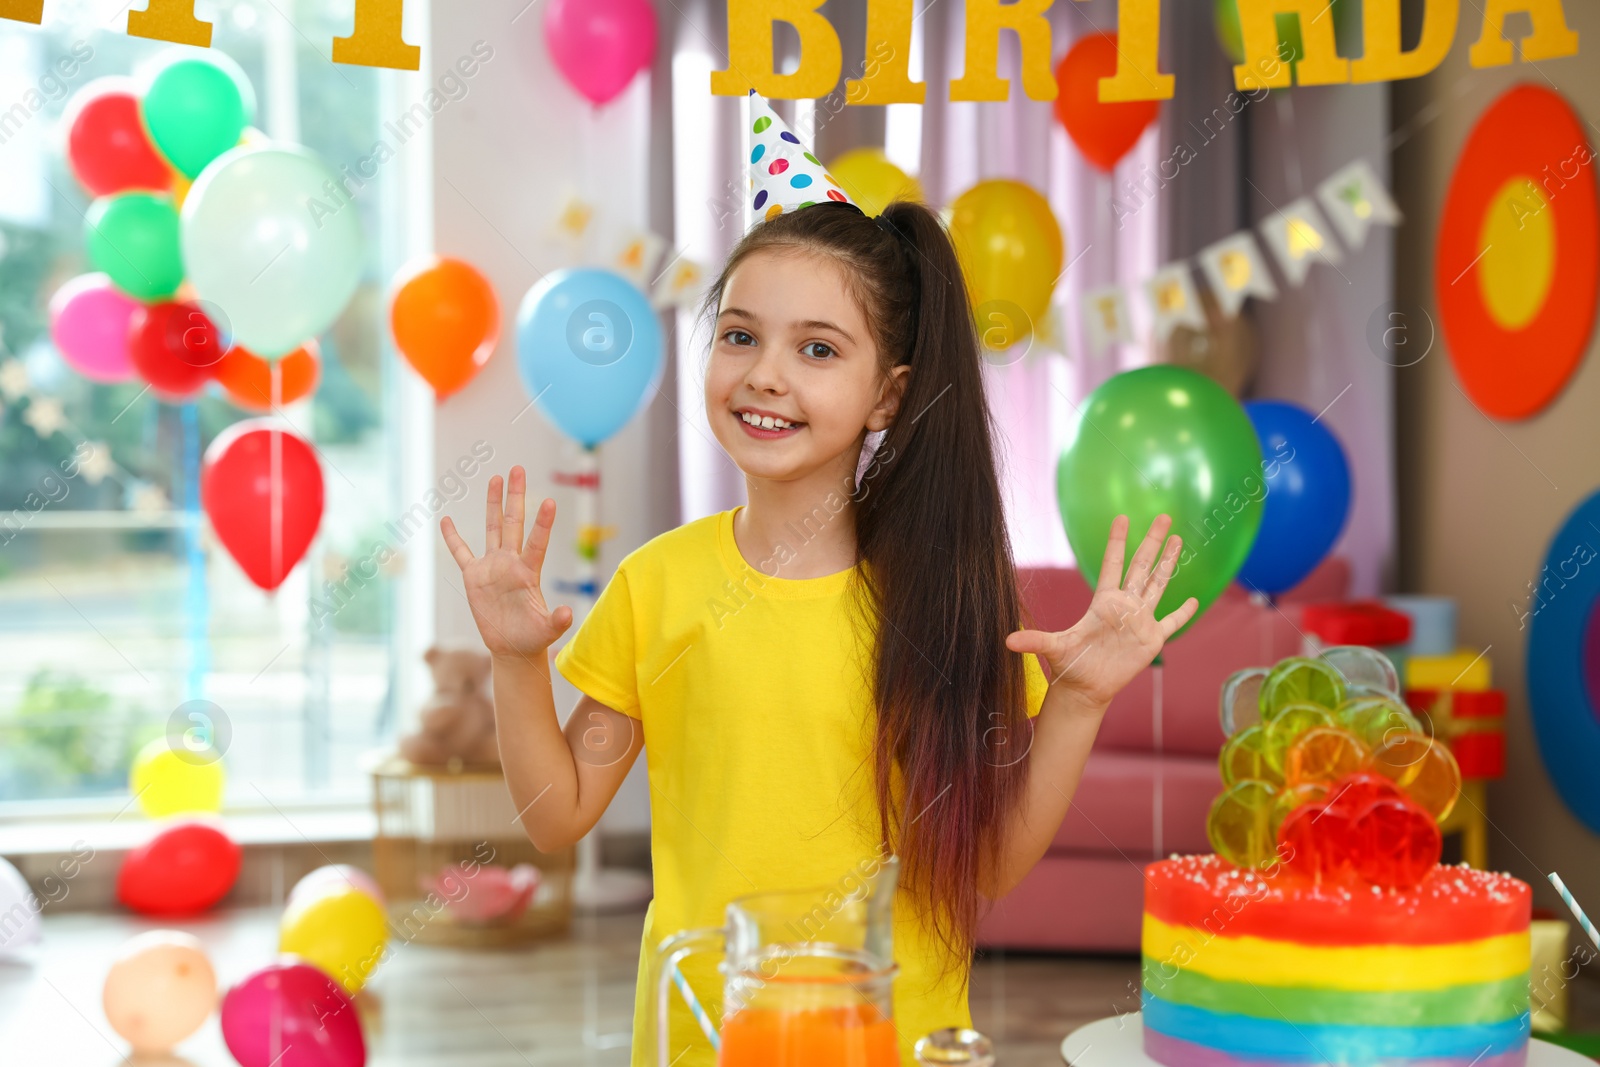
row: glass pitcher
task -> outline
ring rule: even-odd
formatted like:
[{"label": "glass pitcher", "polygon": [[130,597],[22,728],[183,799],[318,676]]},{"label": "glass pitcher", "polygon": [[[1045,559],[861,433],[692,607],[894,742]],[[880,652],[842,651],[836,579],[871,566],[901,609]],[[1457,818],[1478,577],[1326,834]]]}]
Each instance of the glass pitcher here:
[{"label": "glass pitcher", "polygon": [[[755,893],[729,902],[724,926],[687,930],[662,940],[658,948],[656,1029],[659,1067],[669,1066],[669,1015],[671,988],[675,984],[718,1054],[718,1067],[899,1067],[897,1036],[892,1021],[892,982],[898,970],[892,952],[892,908],[899,868],[898,857],[890,856],[869,880],[850,873],[837,884],[807,890]],[[678,967],[685,956],[719,947],[723,948],[724,1002],[720,1031],[694,996]]]}]

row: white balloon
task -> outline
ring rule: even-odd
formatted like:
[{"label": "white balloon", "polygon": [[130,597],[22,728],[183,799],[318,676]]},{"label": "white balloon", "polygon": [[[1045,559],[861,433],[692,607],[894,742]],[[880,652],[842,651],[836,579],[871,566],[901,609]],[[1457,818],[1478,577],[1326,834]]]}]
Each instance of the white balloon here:
[{"label": "white balloon", "polygon": [[0,955],[6,955],[39,941],[41,936],[40,905],[22,874],[9,862],[0,857]]},{"label": "white balloon", "polygon": [[238,146],[222,154],[202,171],[185,199],[181,215],[181,244],[186,272],[198,295],[220,311],[237,344],[266,359],[285,355],[328,328],[338,317],[359,284],[364,264],[364,246],[356,209],[335,183],[333,175],[309,150],[277,143]]}]

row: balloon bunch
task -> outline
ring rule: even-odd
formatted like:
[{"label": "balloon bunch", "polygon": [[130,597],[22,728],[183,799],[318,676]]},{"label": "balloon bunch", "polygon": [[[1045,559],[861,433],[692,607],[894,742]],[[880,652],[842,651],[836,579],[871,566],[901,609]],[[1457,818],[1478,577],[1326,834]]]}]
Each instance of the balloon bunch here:
[{"label": "balloon bunch", "polygon": [[[348,205],[318,211],[334,177],[316,157],[299,146],[271,142],[251,127],[255,94],[243,72],[221,53],[169,53],[138,79],[102,78],[85,87],[70,103],[65,121],[68,164],[93,201],[86,216],[88,256],[96,271],[65,283],[49,304],[52,337],[64,360],[94,382],[144,380],[158,397],[172,403],[192,400],[213,380],[243,408],[268,411],[311,394],[321,374],[317,336],[337,319],[360,281],[364,255],[360,225]],[[203,502],[221,541],[257,585],[274,590],[302,555],[322,516],[322,478],[310,443],[291,431],[263,422],[219,437],[205,457]]]},{"label": "balloon bunch", "polygon": [[1209,838],[1218,855],[1243,868],[1281,862],[1293,874],[1320,883],[1404,888],[1416,885],[1438,862],[1442,845],[1437,823],[1448,816],[1460,794],[1461,774],[1449,750],[1429,737],[1401,699],[1396,671],[1387,657],[1372,648],[1351,645],[1327,648],[1318,658],[1288,657],[1270,668],[1249,668],[1232,674],[1221,691],[1221,720],[1228,737],[1218,759],[1225,788],[1211,807],[1206,824]]},{"label": "balloon bunch", "polygon": [[130,771],[129,788],[144,815],[162,821],[148,840],[129,851],[118,868],[116,898],[131,910],[153,917],[188,917],[203,914],[223,898],[235,884],[241,868],[243,851],[214,816],[221,808],[226,775],[220,755],[212,748],[178,748],[164,736],[151,741],[135,756]]}]

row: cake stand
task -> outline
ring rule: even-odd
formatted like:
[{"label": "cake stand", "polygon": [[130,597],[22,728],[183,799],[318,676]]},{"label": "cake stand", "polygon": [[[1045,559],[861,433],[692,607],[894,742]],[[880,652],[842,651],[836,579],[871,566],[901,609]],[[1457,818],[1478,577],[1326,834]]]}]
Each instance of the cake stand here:
[{"label": "cake stand", "polygon": [[[1134,1012],[1095,1021],[1074,1031],[1063,1040],[1060,1050],[1064,1062],[1071,1067],[1162,1067],[1143,1053],[1142,1013]],[[1594,1067],[1594,1061],[1564,1048],[1534,1039],[1529,1044],[1526,1067]]]}]

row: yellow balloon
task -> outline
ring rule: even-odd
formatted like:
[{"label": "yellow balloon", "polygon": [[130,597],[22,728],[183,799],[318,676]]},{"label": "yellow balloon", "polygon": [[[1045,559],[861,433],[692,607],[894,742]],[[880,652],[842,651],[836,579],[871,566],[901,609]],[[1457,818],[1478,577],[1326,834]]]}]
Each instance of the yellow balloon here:
[{"label": "yellow balloon", "polygon": [[866,216],[876,216],[892,199],[924,201],[920,183],[888,159],[881,148],[857,148],[840,155],[827,169]]},{"label": "yellow balloon", "polygon": [[175,209],[181,209],[185,199],[192,185],[192,180],[175,169],[172,173],[172,193],[173,205]]},{"label": "yellow balloon", "polygon": [[214,753],[174,749],[164,737],[150,741],[134,758],[130,772],[130,788],[143,812],[151,818],[194,812],[218,812],[221,808],[226,775],[220,756]]},{"label": "yellow balloon", "polygon": [[383,909],[370,895],[353,886],[331,887],[325,892],[308,894],[285,909],[280,924],[280,951],[292,954],[321,969],[353,995],[361,988],[383,957],[387,939],[387,923]]},{"label": "yellow balloon", "polygon": [[1009,332],[1011,342],[1028,335],[1047,312],[1054,287],[1063,267],[1064,245],[1062,231],[1045,197],[1024,183],[1006,179],[984,180],[959,196],[951,207],[950,228],[978,320],[984,324],[997,317],[1010,320],[1018,311],[1025,318]]}]

